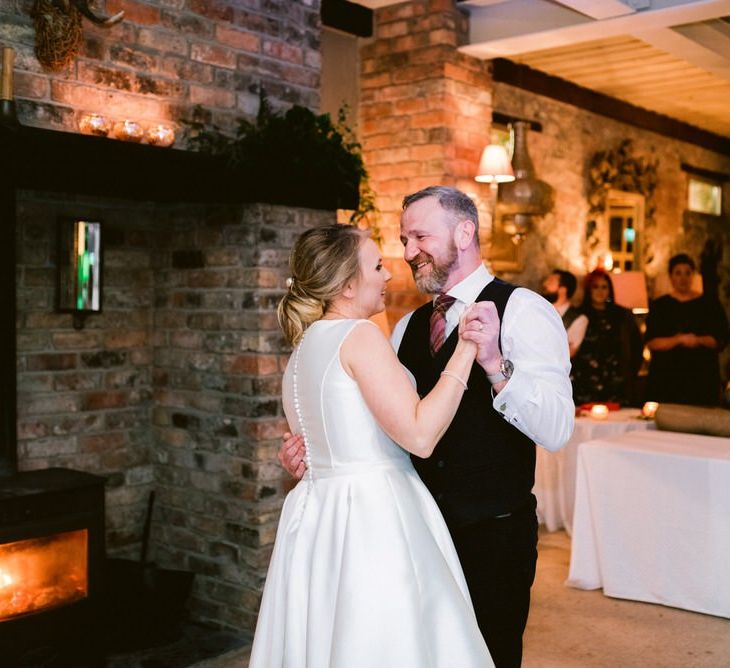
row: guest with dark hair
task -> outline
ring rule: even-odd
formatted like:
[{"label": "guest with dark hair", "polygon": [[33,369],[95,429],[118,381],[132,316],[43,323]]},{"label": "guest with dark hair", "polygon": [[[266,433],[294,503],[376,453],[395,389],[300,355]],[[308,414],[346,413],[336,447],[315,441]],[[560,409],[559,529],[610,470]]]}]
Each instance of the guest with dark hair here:
[{"label": "guest with dark hair", "polygon": [[587,275],[585,279],[583,300],[581,309],[588,318],[588,324],[582,344],[573,359],[572,375],[574,400],[577,405],[589,402],[614,402],[626,405],[631,402],[634,392],[636,375],[640,367],[642,358],[642,347],[641,336],[631,311],[615,304],[613,285],[609,274],[603,270],[597,269]]},{"label": "guest with dark hair", "polygon": [[573,357],[579,348],[584,337],[588,323],[587,317],[577,308],[571,304],[571,299],[575,293],[577,286],[577,281],[575,275],[568,271],[555,268],[543,283],[543,297],[552,303],[561,318],[567,333],[570,357]]},{"label": "guest with dark hair", "polygon": [[674,255],[670,260],[668,268],[672,291],[652,302],[647,321],[645,340],[652,355],[649,370],[647,390],[647,399],[660,402],[700,405],[719,405],[721,398],[721,385],[719,367],[719,353],[728,342],[728,322],[724,308],[715,296],[701,294],[694,290],[692,285],[695,272],[695,262],[686,253]]}]

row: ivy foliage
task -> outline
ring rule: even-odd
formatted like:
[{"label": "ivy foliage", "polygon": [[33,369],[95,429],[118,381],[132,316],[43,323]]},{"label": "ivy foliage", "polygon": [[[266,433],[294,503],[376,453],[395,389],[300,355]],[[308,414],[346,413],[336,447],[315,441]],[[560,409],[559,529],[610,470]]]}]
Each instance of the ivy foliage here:
[{"label": "ivy foliage", "polygon": [[307,108],[296,105],[283,112],[273,111],[264,90],[260,90],[260,109],[254,122],[240,118],[235,136],[224,135],[217,126],[209,126],[200,120],[204,115],[199,107],[194,110],[193,121],[188,123],[190,149],[226,157],[232,168],[241,174],[242,184],[252,201],[332,210],[345,209],[355,210],[352,222],[359,224],[375,210],[374,199],[369,188],[360,146],[347,126],[345,110],[340,110],[337,121],[333,122],[329,114],[317,115]]},{"label": "ivy foliage", "polygon": [[632,141],[626,138],[617,148],[598,152],[592,157],[588,172],[589,185],[588,192],[588,201],[591,215],[600,215],[605,211],[608,193],[611,189],[642,194],[645,199],[645,220],[652,221],[655,212],[654,195],[658,181],[657,172],[658,162],[634,154]]}]

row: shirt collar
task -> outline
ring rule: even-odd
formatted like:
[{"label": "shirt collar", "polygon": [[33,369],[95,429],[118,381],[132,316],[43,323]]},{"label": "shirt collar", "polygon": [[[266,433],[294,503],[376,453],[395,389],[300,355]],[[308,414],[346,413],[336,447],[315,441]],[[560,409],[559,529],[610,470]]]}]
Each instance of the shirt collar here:
[{"label": "shirt collar", "polygon": [[469,304],[473,303],[485,287],[492,281],[494,277],[482,263],[475,270],[461,281],[448,290],[447,294],[455,298],[459,301],[465,304]]},{"label": "shirt collar", "polygon": [[566,302],[565,304],[558,306],[553,305],[561,317],[565,314],[570,306],[571,306],[570,302]]}]

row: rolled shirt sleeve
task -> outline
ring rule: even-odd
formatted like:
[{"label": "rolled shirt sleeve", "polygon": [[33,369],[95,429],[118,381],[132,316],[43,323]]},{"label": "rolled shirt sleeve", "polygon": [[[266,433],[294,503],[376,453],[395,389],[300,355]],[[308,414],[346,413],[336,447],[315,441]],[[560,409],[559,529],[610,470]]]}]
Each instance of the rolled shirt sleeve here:
[{"label": "rolled shirt sleeve", "polygon": [[517,288],[511,295],[504,312],[501,328],[501,344],[503,357],[510,360],[514,366],[513,376],[493,399],[493,406],[507,421],[547,450],[556,451],[566,443],[573,431],[575,410],[572,398],[572,389],[569,377],[570,365],[567,336],[562,321],[553,306],[537,294],[524,288]]}]

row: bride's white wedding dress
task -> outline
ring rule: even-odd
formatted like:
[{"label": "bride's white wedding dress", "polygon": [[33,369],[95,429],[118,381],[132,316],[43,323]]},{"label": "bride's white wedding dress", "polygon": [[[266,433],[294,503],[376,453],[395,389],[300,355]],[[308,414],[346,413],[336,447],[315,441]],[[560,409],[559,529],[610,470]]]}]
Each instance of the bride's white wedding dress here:
[{"label": "bride's white wedding dress", "polygon": [[446,525],[434,501],[413,468],[408,454],[391,440],[379,426],[364,401],[356,382],[343,370],[339,358],[339,348],[358,320],[320,320],[311,325],[298,349],[293,354],[284,375],[283,400],[289,426],[305,436],[309,471],[285,499],[264,591],[249,668],[483,668],[493,664],[476,622],[463,574]]}]

